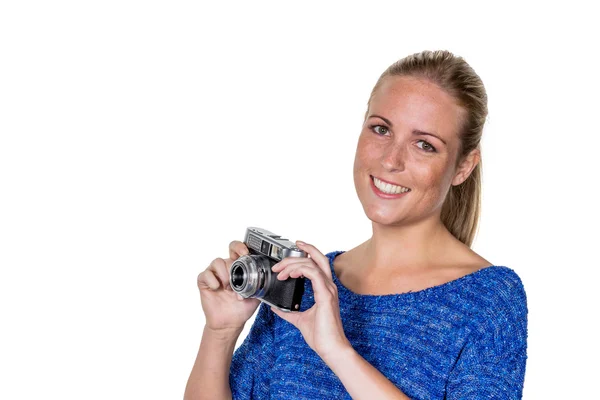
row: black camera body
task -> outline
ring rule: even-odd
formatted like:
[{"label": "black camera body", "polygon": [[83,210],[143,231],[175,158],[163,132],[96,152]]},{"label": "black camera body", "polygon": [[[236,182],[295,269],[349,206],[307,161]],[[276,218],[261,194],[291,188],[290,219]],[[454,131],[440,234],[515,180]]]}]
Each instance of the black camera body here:
[{"label": "black camera body", "polygon": [[271,267],[285,258],[290,257],[307,257],[307,253],[301,250],[291,241],[264,229],[256,227],[247,227],[244,241],[249,251],[249,255],[242,256],[233,262],[230,268],[230,284],[233,290],[245,298],[253,297],[286,312],[299,310],[304,291],[305,277],[289,278],[282,281],[277,279],[276,274],[271,271]]}]

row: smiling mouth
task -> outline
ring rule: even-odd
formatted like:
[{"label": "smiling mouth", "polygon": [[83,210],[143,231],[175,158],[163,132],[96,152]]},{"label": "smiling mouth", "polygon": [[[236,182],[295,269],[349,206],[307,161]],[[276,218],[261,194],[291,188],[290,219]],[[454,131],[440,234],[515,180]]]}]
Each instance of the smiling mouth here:
[{"label": "smiling mouth", "polygon": [[406,193],[411,191],[411,189],[403,186],[391,184],[383,181],[373,176],[370,176],[374,186],[380,191],[387,194],[399,194]]}]

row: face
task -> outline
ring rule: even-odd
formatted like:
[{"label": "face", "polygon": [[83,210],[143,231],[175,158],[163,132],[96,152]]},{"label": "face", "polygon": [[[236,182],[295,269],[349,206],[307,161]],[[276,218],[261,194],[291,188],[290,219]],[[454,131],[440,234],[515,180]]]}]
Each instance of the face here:
[{"label": "face", "polygon": [[[417,77],[386,77],[373,96],[358,142],[354,165],[354,179],[356,191],[368,218],[375,222],[388,225],[398,225],[429,218],[439,217],[443,203],[451,185],[458,185],[466,179],[478,161],[478,152],[474,151],[455,169],[455,163],[460,144],[458,131],[465,112],[450,95],[434,84]],[[411,189],[399,197],[387,198],[381,196],[373,189],[372,177]]]}]

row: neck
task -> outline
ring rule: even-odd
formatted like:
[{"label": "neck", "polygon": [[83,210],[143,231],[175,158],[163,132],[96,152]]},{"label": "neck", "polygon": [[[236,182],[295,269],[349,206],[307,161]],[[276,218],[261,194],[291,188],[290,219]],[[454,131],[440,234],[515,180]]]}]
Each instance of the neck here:
[{"label": "neck", "polygon": [[441,254],[446,251],[453,237],[438,216],[408,224],[394,226],[381,224],[373,222],[373,234],[371,238],[361,245],[362,249],[362,265],[368,268],[383,269],[394,268],[421,269],[431,265],[440,260]]}]

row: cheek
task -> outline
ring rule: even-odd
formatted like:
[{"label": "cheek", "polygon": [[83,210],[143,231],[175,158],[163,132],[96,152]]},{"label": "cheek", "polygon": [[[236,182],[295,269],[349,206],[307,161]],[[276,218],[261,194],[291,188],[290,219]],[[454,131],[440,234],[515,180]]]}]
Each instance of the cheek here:
[{"label": "cheek", "polygon": [[376,150],[373,149],[373,145],[371,144],[361,135],[356,150],[353,168],[353,175],[355,188],[363,187],[368,184],[366,177],[374,167],[374,162],[376,162]]},{"label": "cheek", "polygon": [[374,143],[366,138],[363,133],[360,137],[357,145],[355,157],[355,169],[360,166],[367,166],[372,162],[377,160],[380,150],[378,146]]},{"label": "cheek", "polygon": [[415,178],[423,194],[423,200],[427,203],[438,203],[443,202],[448,186],[448,178],[449,180],[448,170],[442,165],[428,165],[414,171]]},{"label": "cheek", "polygon": [[420,185],[424,187],[428,187],[432,188],[438,185],[441,179],[440,172],[439,168],[437,168],[430,164],[415,164],[414,167],[415,167],[412,171],[415,178]]},{"label": "cheek", "polygon": [[360,178],[364,172],[365,167],[364,162],[361,157],[361,154],[357,151],[354,162],[353,169],[353,176],[355,185],[359,185],[361,180]]},{"label": "cheek", "polygon": [[356,174],[364,163],[364,148],[365,146],[364,141],[361,134],[361,136],[358,142],[355,154],[354,165],[354,173]]}]

